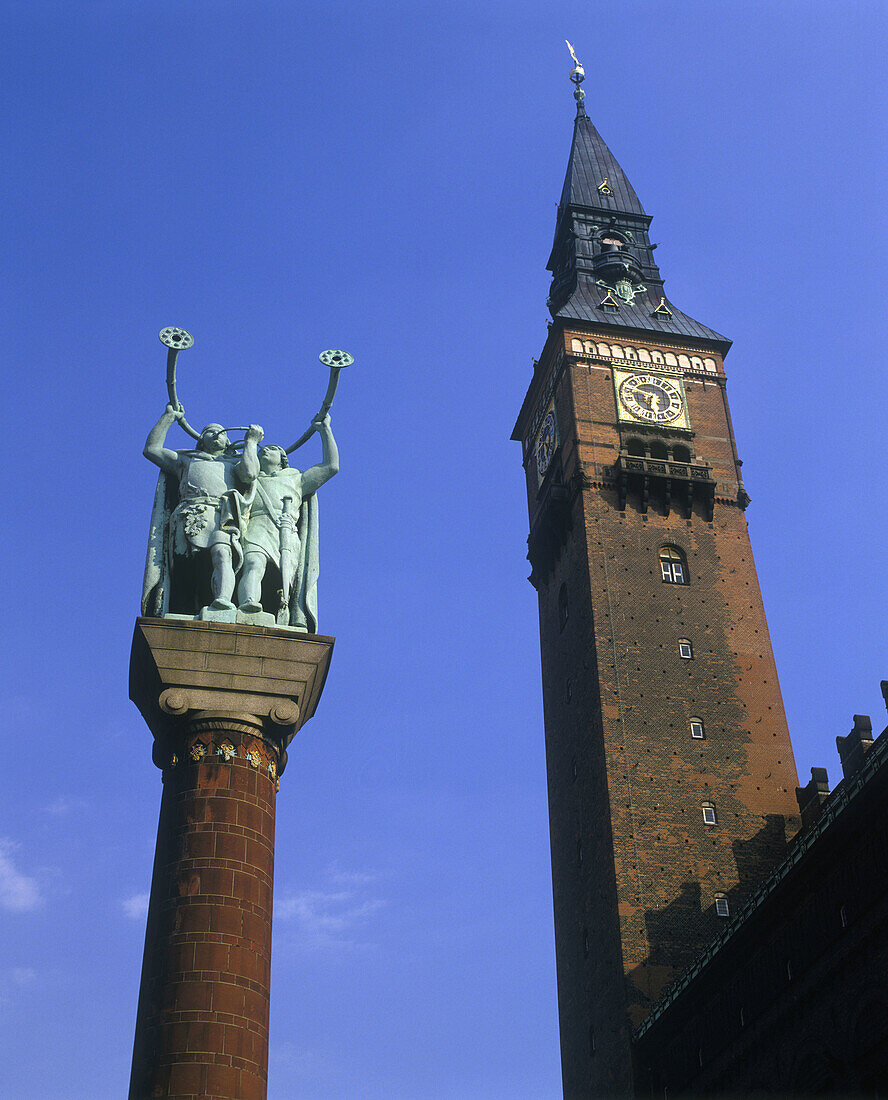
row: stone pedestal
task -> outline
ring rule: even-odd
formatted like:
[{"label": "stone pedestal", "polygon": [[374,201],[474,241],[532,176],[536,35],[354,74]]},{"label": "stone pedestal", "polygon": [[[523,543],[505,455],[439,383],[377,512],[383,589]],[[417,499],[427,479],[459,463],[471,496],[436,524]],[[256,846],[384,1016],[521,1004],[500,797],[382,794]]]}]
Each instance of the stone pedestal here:
[{"label": "stone pedestal", "polygon": [[290,740],[316,709],[330,660],[334,639],[273,628],[210,622],[141,618],[136,621],[130,668],[130,694],[155,736],[154,761],[163,771],[163,791],[148,917],[129,1100],[150,1098],[260,1100],[266,1096],[276,790]]}]

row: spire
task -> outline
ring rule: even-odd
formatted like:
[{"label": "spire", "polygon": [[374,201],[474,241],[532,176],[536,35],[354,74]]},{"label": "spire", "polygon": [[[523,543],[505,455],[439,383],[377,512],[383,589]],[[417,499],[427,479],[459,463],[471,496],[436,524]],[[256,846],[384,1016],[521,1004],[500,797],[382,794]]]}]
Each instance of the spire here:
[{"label": "spire", "polygon": [[586,74],[569,42],[567,44],[575,65],[570,74],[577,106],[572,146],[558,210],[554,244],[547,268],[554,272],[548,305],[554,317],[592,321],[616,328],[630,328],[697,337],[729,346],[727,339],[682,313],[667,301],[648,235],[650,220],[618,162],[592,123],[584,108],[585,93],[581,87]]}]

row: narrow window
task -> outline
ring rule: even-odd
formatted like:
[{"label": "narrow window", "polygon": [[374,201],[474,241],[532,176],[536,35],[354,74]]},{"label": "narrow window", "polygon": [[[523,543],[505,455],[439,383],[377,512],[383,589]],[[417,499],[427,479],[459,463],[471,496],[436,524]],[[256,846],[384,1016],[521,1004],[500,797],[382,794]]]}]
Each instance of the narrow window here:
[{"label": "narrow window", "polygon": [[705,802],[701,805],[704,824],[713,825],[717,824],[717,819],[716,810],[714,804],[710,802]]},{"label": "narrow window", "polygon": [[570,703],[572,699],[572,682],[570,677],[567,677],[565,685],[565,699],[566,703]]},{"label": "narrow window", "polygon": [[745,1013],[744,1008],[741,1007],[739,1016],[740,1026],[741,1028],[745,1027]]},{"label": "narrow window", "polygon": [[785,965],[786,975],[788,981],[792,981],[793,973],[791,960],[787,960]]},{"label": "narrow window", "polygon": [[730,916],[729,903],[727,897],[721,893],[715,894],[715,904],[717,916],[725,918]]},{"label": "narrow window", "polygon": [[582,841],[578,839],[577,846],[577,859],[578,865],[582,866],[583,860],[583,850]]},{"label": "narrow window", "polygon": [[559,591],[558,602],[558,614],[559,630],[562,632],[568,619],[568,598],[566,584],[562,583]]},{"label": "narrow window", "polygon": [[684,585],[688,583],[688,576],[685,557],[677,547],[665,545],[659,550],[659,559],[661,570],[661,577],[664,583]]},{"label": "narrow window", "polygon": [[679,656],[684,659],[693,659],[693,650],[691,641],[687,639],[679,639]]},{"label": "narrow window", "polygon": [[840,909],[840,920],[842,928],[846,928],[848,923],[847,912],[846,908],[843,904]]},{"label": "narrow window", "polygon": [[691,736],[694,739],[704,739],[705,735],[704,729],[704,725],[701,719],[697,718],[692,718],[689,723]]},{"label": "narrow window", "polygon": [[588,930],[584,928],[583,935],[583,949],[584,957],[588,957],[589,953],[589,941]]},{"label": "narrow window", "polygon": [[590,1055],[594,1055],[596,1049],[594,1027],[590,1025],[589,1032],[589,1045]]}]

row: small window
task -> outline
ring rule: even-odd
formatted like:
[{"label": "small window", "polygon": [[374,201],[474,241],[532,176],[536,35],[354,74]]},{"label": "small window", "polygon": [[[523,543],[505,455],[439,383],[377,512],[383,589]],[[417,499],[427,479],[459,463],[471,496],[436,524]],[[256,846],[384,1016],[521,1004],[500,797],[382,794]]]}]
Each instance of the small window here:
[{"label": "small window", "polygon": [[846,907],[843,905],[840,909],[840,922],[842,928],[846,928],[848,923],[848,919]]},{"label": "small window", "polygon": [[588,957],[589,953],[589,939],[588,930],[584,928],[583,933],[583,949],[584,957]]},{"label": "small window", "polygon": [[703,721],[697,718],[692,718],[689,723],[690,727],[690,734],[693,739],[704,739],[705,734]]},{"label": "small window", "polygon": [[594,1055],[596,1048],[594,1027],[590,1026],[589,1031],[589,1045],[590,1055]]},{"label": "small window", "polygon": [[572,700],[572,681],[570,677],[567,677],[565,684],[565,701],[568,705]]},{"label": "small window", "polygon": [[577,861],[578,865],[582,866],[583,862],[583,850],[582,841],[578,839],[577,844]]},{"label": "small window", "polygon": [[562,632],[568,619],[568,598],[566,584],[562,583],[559,590],[558,601],[558,614],[559,630]]},{"label": "small window", "polygon": [[693,650],[691,641],[687,639],[680,639],[678,644],[679,652],[679,656],[683,659],[693,659]]},{"label": "small window", "polygon": [[716,913],[718,917],[726,918],[730,916],[729,903],[727,897],[721,893],[715,894],[715,903]]},{"label": "small window", "polygon": [[788,981],[792,981],[793,975],[793,970],[791,961],[787,959],[785,966],[786,977]]},{"label": "small window", "polygon": [[659,559],[661,570],[661,577],[664,583],[680,584],[688,584],[686,563],[683,553],[674,546],[662,546],[659,552]]},{"label": "small window", "polygon": [[716,810],[714,804],[710,802],[704,802],[702,805],[703,822],[708,825],[717,825],[717,819]]}]

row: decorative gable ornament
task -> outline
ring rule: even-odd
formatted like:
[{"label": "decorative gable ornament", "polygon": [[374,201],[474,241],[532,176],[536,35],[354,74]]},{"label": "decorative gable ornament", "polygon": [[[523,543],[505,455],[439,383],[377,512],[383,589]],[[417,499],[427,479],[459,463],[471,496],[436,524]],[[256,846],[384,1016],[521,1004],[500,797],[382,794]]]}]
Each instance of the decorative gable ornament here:
[{"label": "decorative gable ornament", "polygon": [[[614,293],[625,303],[632,303],[636,295],[644,292],[646,288],[642,283],[634,284],[628,279],[622,278],[617,280],[612,288],[608,283],[601,279],[597,280],[597,284],[606,290],[606,294],[605,299],[609,296]],[[620,303],[612,302],[613,306]],[[605,304],[603,299],[601,305]]]}]

